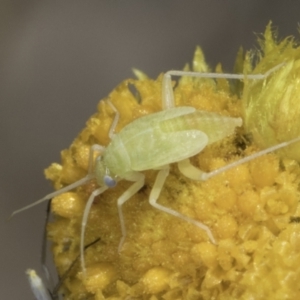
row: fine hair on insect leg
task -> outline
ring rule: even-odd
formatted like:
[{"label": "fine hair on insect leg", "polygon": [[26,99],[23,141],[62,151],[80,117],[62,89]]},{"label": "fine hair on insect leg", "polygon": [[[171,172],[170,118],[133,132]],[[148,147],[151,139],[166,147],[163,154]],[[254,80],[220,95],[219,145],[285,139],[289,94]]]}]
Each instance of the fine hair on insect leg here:
[{"label": "fine hair on insect leg", "polygon": [[211,112],[197,110],[193,107],[184,106],[174,107],[174,95],[170,76],[187,76],[207,78],[218,78],[262,80],[266,78],[283,66],[281,63],[264,74],[230,74],[202,73],[179,71],[169,71],[163,76],[162,91],[162,111],[151,114],[138,118],[127,125],[116,134],[115,129],[118,123],[120,114],[116,107],[110,101],[106,101],[115,114],[113,121],[108,133],[111,140],[107,147],[96,145],[91,146],[89,161],[88,175],[82,179],[74,183],[46,196],[40,200],[17,211],[14,214],[29,208],[41,202],[77,187],[95,178],[99,187],[91,193],[87,201],[82,218],[80,241],[80,257],[82,269],[85,275],[86,269],[84,255],[84,239],[89,213],[95,198],[114,186],[121,180],[131,181],[132,185],[117,198],[117,205],[122,236],[118,248],[120,253],[126,237],[126,230],[125,221],[122,210],[123,205],[144,186],[145,180],[144,170],[158,170],[156,178],[149,197],[149,203],[155,208],[192,224],[205,231],[210,242],[217,243],[210,228],[204,224],[158,203],[159,197],[169,173],[170,164],[177,163],[182,174],[193,180],[202,181],[263,155],[287,146],[300,140],[300,138],[285,142],[246,157],[213,171],[206,173],[190,164],[189,159],[203,150],[206,146],[233,134],[236,128],[242,125],[242,119],[224,116]]}]

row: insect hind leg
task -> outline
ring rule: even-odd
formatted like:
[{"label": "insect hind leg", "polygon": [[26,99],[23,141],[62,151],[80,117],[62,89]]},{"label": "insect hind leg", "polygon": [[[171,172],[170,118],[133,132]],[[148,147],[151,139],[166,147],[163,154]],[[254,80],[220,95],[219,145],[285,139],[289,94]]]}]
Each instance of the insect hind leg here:
[{"label": "insect hind leg", "polygon": [[265,73],[261,74],[241,74],[219,73],[209,73],[201,72],[185,71],[171,70],[165,73],[163,78],[162,85],[162,105],[163,109],[167,109],[171,108],[175,106],[174,94],[172,85],[171,76],[184,76],[202,78],[208,78],[217,79],[221,78],[228,79],[236,79],[240,80],[247,79],[259,80],[264,79],[282,67],[286,63],[282,63],[277,65],[269,70]]},{"label": "insect hind leg", "polygon": [[257,152],[250,155],[228,164],[218,169],[214,170],[210,172],[204,172],[199,169],[195,167],[190,163],[189,159],[181,160],[183,161],[178,162],[178,166],[181,173],[187,177],[194,180],[200,180],[204,181],[208,179],[221,173],[236,167],[240,165],[250,161],[264,155],[275,151],[288,146],[295,143],[300,142],[300,136],[289,141],[281,143],[263,150]]},{"label": "insect hind leg", "polygon": [[95,144],[90,147],[89,155],[88,170],[88,176],[92,177],[92,175],[94,171],[94,165],[95,153],[97,152],[101,153],[99,155],[105,150],[105,147],[98,144]]},{"label": "insect hind leg", "polygon": [[150,194],[149,201],[150,204],[157,209],[172,215],[187,222],[192,224],[205,231],[213,244],[216,244],[216,242],[210,228],[202,223],[188,217],[174,210],[167,207],[161,205],[157,203],[157,200],[160,194],[166,179],[169,174],[169,166],[167,166],[159,171],[156,178],[155,182]]}]

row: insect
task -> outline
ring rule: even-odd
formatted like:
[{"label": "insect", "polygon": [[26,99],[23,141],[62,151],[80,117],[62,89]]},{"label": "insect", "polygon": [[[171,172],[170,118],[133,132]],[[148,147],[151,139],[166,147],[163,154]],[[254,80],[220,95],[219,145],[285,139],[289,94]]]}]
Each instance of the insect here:
[{"label": "insect", "polygon": [[209,227],[174,210],[157,203],[159,197],[169,173],[170,164],[177,163],[181,173],[192,180],[206,180],[214,176],[265,154],[299,141],[300,137],[277,145],[248,156],[216,170],[206,173],[195,167],[190,163],[189,158],[199,153],[208,145],[234,133],[235,128],[242,125],[242,119],[222,116],[215,113],[197,110],[192,107],[175,107],[171,76],[187,76],[209,78],[242,79],[246,78],[255,80],[264,79],[284,65],[280,64],[263,74],[248,75],[236,74],[201,73],[181,71],[169,71],[163,76],[162,97],[162,106],[164,110],[137,119],[124,127],[118,134],[114,132],[119,119],[119,113],[111,102],[107,101],[115,113],[113,122],[109,130],[110,144],[106,147],[95,144],[90,149],[88,175],[74,183],[48,195],[36,202],[14,212],[13,215],[75,188],[95,178],[99,187],[91,193],[85,207],[82,219],[80,242],[81,268],[85,273],[84,246],[84,236],[89,213],[93,202],[95,198],[114,186],[121,180],[126,180],[134,183],[117,199],[117,204],[122,236],[118,249],[120,252],[126,236],[126,230],[122,207],[124,203],[140,190],[144,186],[145,178],[143,171],[153,169],[158,171],[154,184],[149,197],[149,203],[155,208],[192,224],[206,232],[211,242],[217,243]]}]

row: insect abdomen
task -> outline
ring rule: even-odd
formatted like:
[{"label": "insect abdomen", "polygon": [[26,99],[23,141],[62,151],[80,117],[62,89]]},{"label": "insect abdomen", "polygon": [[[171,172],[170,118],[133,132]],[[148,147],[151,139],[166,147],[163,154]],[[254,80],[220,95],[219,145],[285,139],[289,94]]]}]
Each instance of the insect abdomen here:
[{"label": "insect abdomen", "polygon": [[197,111],[184,115],[176,117],[172,119],[162,121],[160,124],[161,131],[167,133],[182,131],[185,130],[198,130],[204,132],[208,137],[208,144],[215,142],[224,138],[234,133],[235,128],[242,125],[242,118],[236,118],[219,115],[215,113],[204,111],[197,110]]}]

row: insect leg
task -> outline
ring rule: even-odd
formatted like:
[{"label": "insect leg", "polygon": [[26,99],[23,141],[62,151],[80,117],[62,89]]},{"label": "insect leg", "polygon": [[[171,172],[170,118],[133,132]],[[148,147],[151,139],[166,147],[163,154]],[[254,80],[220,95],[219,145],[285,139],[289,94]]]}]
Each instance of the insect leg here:
[{"label": "insect leg", "polygon": [[206,73],[187,71],[183,71],[171,70],[165,73],[163,78],[162,87],[162,103],[163,109],[167,109],[171,108],[175,106],[174,96],[172,87],[171,76],[185,76],[203,78],[211,78],[216,79],[220,78],[231,79],[237,79],[241,80],[246,79],[251,79],[258,80],[267,78],[271,74],[281,68],[285,63],[281,63],[267,71],[266,73],[262,74],[240,74],[218,73]]},{"label": "insect leg", "polygon": [[122,210],[122,205],[135,194],[144,186],[145,176],[144,174],[140,173],[136,173],[136,182],[131,185],[118,199],[117,201],[120,223],[122,235],[118,248],[119,253],[121,250],[126,237],[126,230],[124,218]]},{"label": "insect leg", "polygon": [[174,75],[169,73],[172,71],[168,71],[170,72],[165,73],[163,77],[162,84],[162,108],[164,109],[168,109],[174,107],[175,105],[174,95],[173,90],[171,78],[171,75]]},{"label": "insect leg", "polygon": [[93,177],[94,169],[94,165],[95,153],[97,152],[101,153],[99,155],[105,150],[105,147],[98,144],[95,144],[90,147],[89,156],[88,174],[91,178]]},{"label": "insect leg", "polygon": [[212,243],[216,244],[216,242],[210,229],[210,228],[202,223],[188,217],[174,210],[161,205],[156,202],[160,194],[166,179],[169,174],[169,166],[167,166],[159,171],[157,176],[153,187],[151,191],[149,199],[149,203],[154,207],[162,211],[172,215],[183,220],[196,226],[202,230],[204,230],[207,234]]},{"label": "insect leg", "polygon": [[281,143],[276,145],[252,154],[229,164],[225,166],[207,173],[200,170],[192,165],[188,159],[178,162],[178,165],[179,169],[185,176],[194,180],[200,180],[204,181],[212,177],[228,170],[232,168],[234,168],[244,163],[248,162],[261,156],[275,151],[281,148],[283,148],[297,142],[300,142],[300,137],[296,138],[286,142]]},{"label": "insect leg", "polygon": [[115,112],[115,116],[111,126],[109,130],[109,138],[112,139],[113,139],[113,138],[115,134],[114,132],[119,120],[120,115],[118,111],[115,106],[114,106],[110,100],[106,100],[106,101],[113,110]]},{"label": "insect leg", "polygon": [[82,219],[81,227],[80,246],[80,257],[82,270],[85,275],[86,272],[84,255],[84,247],[85,249],[84,242],[84,238],[86,226],[90,210],[92,205],[95,198],[96,197],[101,194],[109,188],[107,186],[103,186],[93,191],[88,199],[88,200],[85,207]]},{"label": "insect leg", "polygon": [[209,174],[202,171],[191,164],[189,159],[185,159],[177,163],[179,170],[184,176],[193,180],[204,180],[206,179],[201,179],[208,175]]}]

